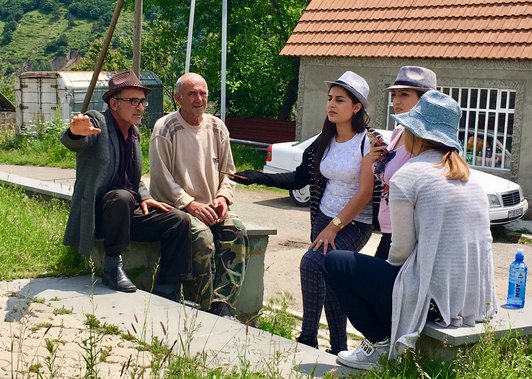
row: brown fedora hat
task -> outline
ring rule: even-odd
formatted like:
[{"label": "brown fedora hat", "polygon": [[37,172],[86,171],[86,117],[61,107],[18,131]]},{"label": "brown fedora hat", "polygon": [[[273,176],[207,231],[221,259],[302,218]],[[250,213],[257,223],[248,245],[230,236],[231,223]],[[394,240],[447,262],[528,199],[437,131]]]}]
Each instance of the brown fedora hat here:
[{"label": "brown fedora hat", "polygon": [[146,95],[150,93],[151,89],[144,87],[136,75],[133,71],[125,71],[114,74],[109,81],[108,90],[103,94],[102,98],[107,104],[114,94],[125,88],[139,88],[143,90]]}]

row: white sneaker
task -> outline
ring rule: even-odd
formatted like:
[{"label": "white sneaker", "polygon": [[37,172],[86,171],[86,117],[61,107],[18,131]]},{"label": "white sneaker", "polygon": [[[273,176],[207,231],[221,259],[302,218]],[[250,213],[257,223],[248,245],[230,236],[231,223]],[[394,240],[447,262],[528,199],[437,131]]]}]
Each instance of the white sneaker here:
[{"label": "white sneaker", "polygon": [[357,349],[349,351],[343,351],[338,354],[337,358],[337,362],[346,366],[359,369],[367,370],[380,368],[378,361],[381,356],[388,354],[390,345],[389,339],[374,344],[365,339]]}]

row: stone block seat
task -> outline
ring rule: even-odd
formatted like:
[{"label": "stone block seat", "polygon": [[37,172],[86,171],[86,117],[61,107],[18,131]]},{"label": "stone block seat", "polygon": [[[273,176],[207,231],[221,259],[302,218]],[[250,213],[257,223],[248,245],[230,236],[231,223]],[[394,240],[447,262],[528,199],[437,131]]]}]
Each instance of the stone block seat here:
[{"label": "stone block seat", "polygon": [[[236,306],[236,315],[241,321],[253,324],[263,305],[264,283],[264,262],[269,236],[277,234],[277,229],[245,224],[247,230],[250,246],[249,257],[243,285]],[[131,241],[130,250],[122,255],[124,267],[130,278],[138,288],[150,292],[152,286],[155,271],[160,254],[160,242],[148,243]],[[97,272],[100,272],[105,254],[103,246],[103,240],[97,240],[96,247],[91,254]]]},{"label": "stone block seat", "polygon": [[[264,261],[269,235],[276,235],[278,230],[266,227],[245,224],[248,234],[250,246],[250,255],[243,285],[236,307],[236,315],[241,321],[253,324],[263,304],[264,284]],[[140,289],[148,291],[152,288],[154,270],[160,255],[159,243],[151,243],[131,242],[129,252],[123,255],[123,259],[126,271],[132,280]],[[72,184],[64,184],[30,178],[12,174],[0,172],[0,182],[20,187],[26,192],[49,198],[57,198],[69,202],[72,196],[73,188]],[[104,252],[101,239],[91,254],[97,273],[101,269]]]},{"label": "stone block seat", "polygon": [[426,355],[440,360],[451,361],[459,349],[466,349],[471,346],[480,341],[481,337],[486,331],[493,332],[496,339],[510,332],[520,336],[528,336],[532,335],[532,298],[527,298],[525,302],[525,307],[521,309],[512,309],[504,307],[505,301],[499,301],[499,307],[496,315],[487,323],[479,323],[472,327],[465,326],[459,327],[441,327],[432,322],[427,323],[417,343],[417,349]]}]

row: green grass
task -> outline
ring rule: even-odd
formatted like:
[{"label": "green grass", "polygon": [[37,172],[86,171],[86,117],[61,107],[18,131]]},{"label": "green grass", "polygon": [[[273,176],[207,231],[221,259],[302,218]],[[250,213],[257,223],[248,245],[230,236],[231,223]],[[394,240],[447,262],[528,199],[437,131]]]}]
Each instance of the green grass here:
[{"label": "green grass", "polygon": [[265,158],[264,153],[252,148],[242,145],[232,144],[231,148],[232,150],[234,161],[237,171],[241,171],[250,169],[257,170],[261,171],[265,163]]},{"label": "green grass", "polygon": [[289,339],[293,339],[293,334],[296,324],[296,318],[288,312],[288,307],[294,300],[291,294],[287,292],[284,292],[278,295],[272,297],[268,301],[268,305],[263,310],[257,322],[257,326],[262,330],[270,332],[273,334],[281,336]]},{"label": "green grass", "polygon": [[44,201],[29,197],[20,189],[0,184],[0,219],[2,220],[0,230],[0,280],[51,276],[56,277],[74,275],[86,272],[83,261],[74,249],[68,248],[62,244],[63,235],[68,212],[68,205],[58,200]]},{"label": "green grass", "polygon": [[23,165],[46,166],[65,168],[75,168],[75,154],[64,147],[59,140],[60,135],[66,126],[62,121],[53,121],[39,126],[34,135],[18,135],[13,132],[6,132],[0,136],[0,162],[6,164]]}]

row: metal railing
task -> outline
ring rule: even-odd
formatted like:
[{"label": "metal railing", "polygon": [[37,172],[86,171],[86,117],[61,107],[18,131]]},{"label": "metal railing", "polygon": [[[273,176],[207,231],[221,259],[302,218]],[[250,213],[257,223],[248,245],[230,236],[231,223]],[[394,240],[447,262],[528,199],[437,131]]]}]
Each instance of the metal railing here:
[{"label": "metal railing", "polygon": [[268,143],[259,142],[253,141],[230,138],[230,142],[236,144],[238,144],[252,147],[256,148],[258,150],[267,150],[267,149],[270,144]]}]

